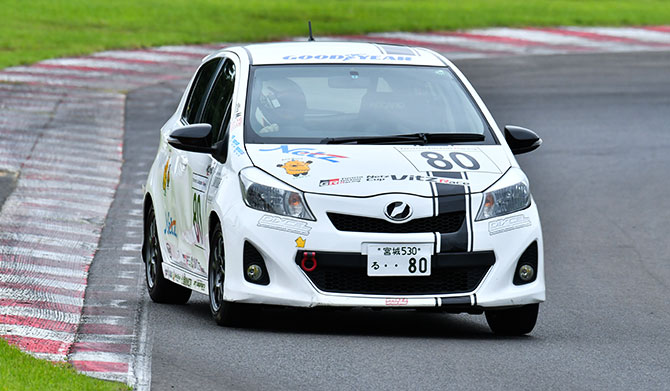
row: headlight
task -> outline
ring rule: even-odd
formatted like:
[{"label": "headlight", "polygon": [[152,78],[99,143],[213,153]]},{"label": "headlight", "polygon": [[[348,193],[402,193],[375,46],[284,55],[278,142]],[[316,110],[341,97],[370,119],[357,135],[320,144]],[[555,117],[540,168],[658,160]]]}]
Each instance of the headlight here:
[{"label": "headlight", "polygon": [[530,204],[530,193],[527,184],[522,181],[511,186],[485,193],[476,221],[487,219],[512,213],[527,208]]},{"label": "headlight", "polygon": [[291,188],[285,184],[255,168],[248,168],[240,171],[240,181],[242,193],[245,204],[251,208],[271,213],[309,220],[316,221],[308,207],[302,193]]}]

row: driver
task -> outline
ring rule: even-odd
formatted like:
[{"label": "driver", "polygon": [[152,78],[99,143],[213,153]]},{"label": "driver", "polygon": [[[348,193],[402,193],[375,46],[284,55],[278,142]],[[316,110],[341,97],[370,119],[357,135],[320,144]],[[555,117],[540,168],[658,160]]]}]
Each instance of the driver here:
[{"label": "driver", "polygon": [[294,129],[303,129],[304,117],[306,110],[306,99],[304,94],[300,87],[292,80],[285,78],[263,81],[260,97],[260,104],[256,115],[258,120],[263,127],[258,133],[269,133]]}]

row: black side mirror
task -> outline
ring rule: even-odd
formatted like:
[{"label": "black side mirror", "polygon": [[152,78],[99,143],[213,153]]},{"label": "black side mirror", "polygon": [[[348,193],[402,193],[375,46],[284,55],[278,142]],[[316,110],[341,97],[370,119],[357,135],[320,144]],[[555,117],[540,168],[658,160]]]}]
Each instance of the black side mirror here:
[{"label": "black side mirror", "polygon": [[210,124],[203,123],[201,124],[194,124],[175,129],[170,135],[168,142],[173,148],[192,152],[213,154],[216,150],[211,145],[212,137]]},{"label": "black side mirror", "polygon": [[534,131],[521,127],[508,125],[504,128],[505,138],[513,154],[517,155],[533,151],[542,145],[542,140]]}]

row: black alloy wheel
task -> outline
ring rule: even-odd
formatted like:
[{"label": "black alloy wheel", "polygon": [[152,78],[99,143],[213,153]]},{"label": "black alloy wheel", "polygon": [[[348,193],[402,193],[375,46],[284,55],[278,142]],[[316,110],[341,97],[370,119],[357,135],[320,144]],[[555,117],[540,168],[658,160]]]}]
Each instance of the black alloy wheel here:
[{"label": "black alloy wheel", "polygon": [[152,300],[157,303],[184,304],[188,301],[192,293],[191,289],[184,287],[164,278],[162,267],[162,256],[154,210],[151,206],[147,216],[148,225],[145,229],[145,241],[144,252],[146,279],[148,292]]},{"label": "black alloy wheel", "polygon": [[213,317],[217,324],[221,326],[233,326],[237,324],[240,319],[242,304],[230,302],[224,300],[224,290],[225,284],[226,266],[224,242],[220,225],[217,225],[213,230],[210,241],[210,255],[208,275],[209,295],[210,310]]}]

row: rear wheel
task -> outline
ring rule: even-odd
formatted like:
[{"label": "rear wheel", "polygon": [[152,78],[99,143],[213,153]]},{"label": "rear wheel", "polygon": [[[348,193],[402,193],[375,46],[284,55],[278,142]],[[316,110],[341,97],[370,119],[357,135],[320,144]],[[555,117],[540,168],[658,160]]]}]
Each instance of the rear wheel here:
[{"label": "rear wheel", "polygon": [[208,276],[210,310],[213,317],[217,324],[221,326],[232,326],[237,324],[240,319],[242,305],[237,303],[229,302],[224,300],[225,272],[225,250],[221,227],[217,224],[211,236],[210,249],[210,256]]},{"label": "rear wheel", "polygon": [[174,283],[168,280],[163,277],[162,262],[162,256],[156,223],[155,214],[152,206],[147,217],[148,225],[145,231],[145,266],[147,287],[149,295],[154,302],[161,303],[184,304],[189,300],[192,290]]},{"label": "rear wheel", "polygon": [[538,315],[539,308],[539,304],[531,304],[515,308],[496,310],[486,310],[485,315],[490,328],[495,334],[504,335],[517,336],[527,334],[531,332],[535,326]]}]

